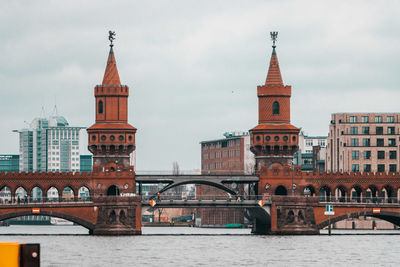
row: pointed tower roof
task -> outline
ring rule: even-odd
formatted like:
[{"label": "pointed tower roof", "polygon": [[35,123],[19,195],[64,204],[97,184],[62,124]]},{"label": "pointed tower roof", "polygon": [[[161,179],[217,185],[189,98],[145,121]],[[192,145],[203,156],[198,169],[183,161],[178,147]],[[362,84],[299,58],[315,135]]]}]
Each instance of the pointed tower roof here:
[{"label": "pointed tower roof", "polygon": [[283,82],[279,66],[279,64],[275,48],[277,46],[273,45],[273,49],[270,61],[269,69],[268,72],[265,85],[276,85],[283,86]]},{"label": "pointed tower roof", "polygon": [[110,50],[104,75],[102,83],[102,85],[121,85],[117,67],[115,58],[113,50],[113,46],[111,43],[110,48]]}]

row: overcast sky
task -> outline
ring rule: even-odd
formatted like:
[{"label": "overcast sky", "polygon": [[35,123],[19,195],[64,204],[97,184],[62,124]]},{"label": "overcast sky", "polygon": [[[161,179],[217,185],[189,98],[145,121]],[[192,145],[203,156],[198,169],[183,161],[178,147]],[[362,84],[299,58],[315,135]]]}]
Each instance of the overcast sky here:
[{"label": "overcast sky", "polygon": [[[400,1],[308,1],[119,1],[37,1],[0,1],[0,50],[2,54],[0,62],[0,154],[18,154],[19,136],[11,130],[27,127],[24,121],[30,122],[41,114],[42,106],[50,116],[56,103],[59,115],[64,115],[71,125],[88,127],[95,122],[93,87],[102,81],[109,49],[107,35],[110,29],[116,31],[115,52],[121,82],[130,87],[129,108],[129,122],[138,129],[136,140],[138,170],[172,170],[172,161],[177,161],[183,170],[200,168],[200,141],[221,138],[224,131],[246,131],[258,124],[256,87],[265,82],[271,52],[270,31],[278,31],[277,52],[284,83],[292,86],[292,124],[303,129],[310,135],[327,135],[331,112],[399,112],[400,58]],[[81,153],[87,154],[87,131],[82,131]]]}]

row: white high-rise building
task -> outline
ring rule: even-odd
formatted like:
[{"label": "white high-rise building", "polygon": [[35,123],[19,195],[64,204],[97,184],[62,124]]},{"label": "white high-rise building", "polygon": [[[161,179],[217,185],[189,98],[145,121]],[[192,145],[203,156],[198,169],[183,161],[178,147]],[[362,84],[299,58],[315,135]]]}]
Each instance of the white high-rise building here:
[{"label": "white high-rise building", "polygon": [[30,125],[28,129],[23,129],[19,131],[20,137],[20,171],[80,171],[79,141],[79,136],[80,130],[86,127],[70,127],[66,119],[61,116],[52,116],[48,118],[35,118]]}]

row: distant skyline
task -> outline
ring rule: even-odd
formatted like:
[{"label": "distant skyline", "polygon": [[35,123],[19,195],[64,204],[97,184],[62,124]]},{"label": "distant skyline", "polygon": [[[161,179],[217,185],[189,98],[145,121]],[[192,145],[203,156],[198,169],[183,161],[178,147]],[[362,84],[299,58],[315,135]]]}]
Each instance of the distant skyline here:
[{"label": "distant skyline", "polygon": [[[0,17],[2,61],[0,65],[1,102],[0,107],[0,154],[17,154],[19,147],[18,135],[11,130],[25,128],[34,118],[40,116],[42,108],[50,115],[56,103],[59,115],[65,116],[71,126],[91,126],[94,122],[94,87],[102,81],[109,49],[108,30],[116,31],[114,49],[121,83],[130,86],[129,109],[129,123],[138,129],[136,136],[137,170],[172,170],[172,163],[176,161],[183,170],[200,168],[200,141],[222,138],[224,132],[249,130],[258,123],[257,85],[264,84],[272,50],[269,31],[278,31],[277,52],[284,85],[292,85],[291,116],[292,124],[303,129],[307,134],[315,136],[328,134],[331,113],[354,112],[399,112],[400,56],[400,19],[398,13],[400,2],[396,1],[191,1],[90,1],[77,2],[39,1],[29,2],[3,1],[0,5]],[[88,154],[86,131],[81,131],[81,154]]]}]

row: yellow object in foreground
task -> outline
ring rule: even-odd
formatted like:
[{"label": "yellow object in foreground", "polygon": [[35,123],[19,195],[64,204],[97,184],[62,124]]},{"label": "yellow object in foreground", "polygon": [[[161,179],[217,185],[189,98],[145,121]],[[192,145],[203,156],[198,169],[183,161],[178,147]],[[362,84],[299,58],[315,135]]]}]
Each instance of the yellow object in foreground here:
[{"label": "yellow object in foreground", "polygon": [[19,258],[20,244],[18,243],[0,243],[0,266],[3,267],[18,267],[19,265]]}]

